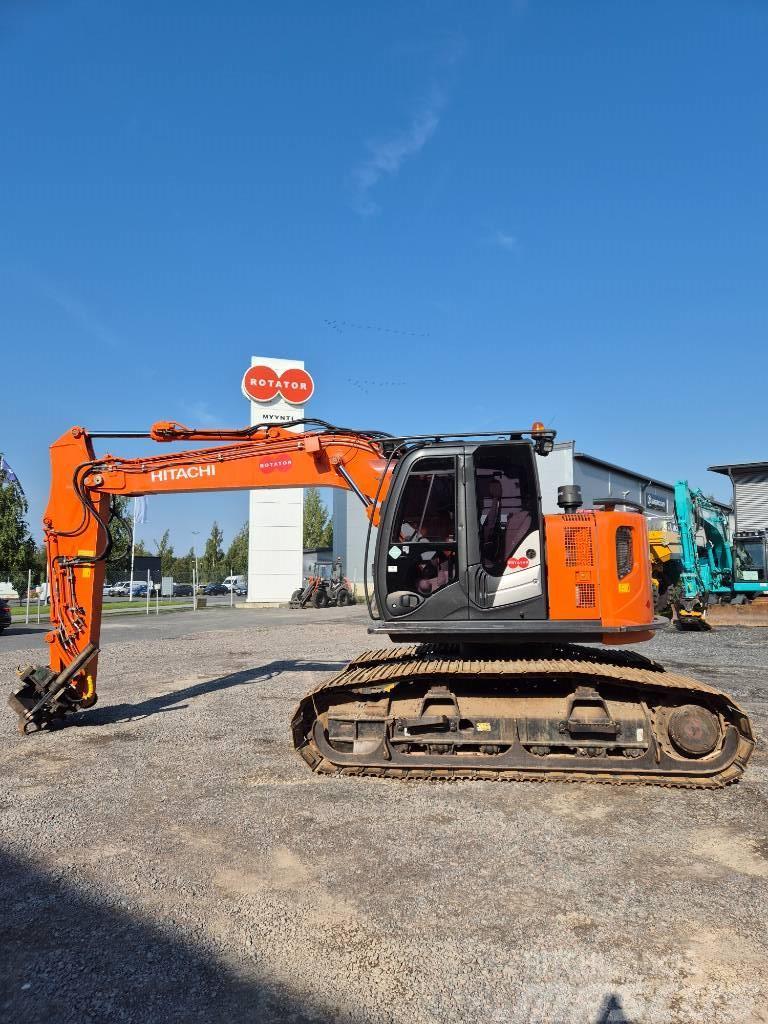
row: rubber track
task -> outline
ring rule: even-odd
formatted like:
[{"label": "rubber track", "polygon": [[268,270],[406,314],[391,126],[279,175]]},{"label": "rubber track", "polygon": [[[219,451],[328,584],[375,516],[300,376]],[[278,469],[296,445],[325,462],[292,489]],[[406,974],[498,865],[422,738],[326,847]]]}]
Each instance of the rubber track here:
[{"label": "rubber track", "polygon": [[[653,785],[671,788],[721,788],[738,779],[743,772],[754,745],[748,716],[728,695],[714,687],[682,675],[666,672],[661,665],[634,652],[563,645],[535,649],[548,657],[460,658],[446,645],[414,644],[362,652],[334,677],[314,689],[301,700],[292,717],[293,744],[314,771],[325,774],[387,778],[402,780],[453,781],[463,780],[557,782],[584,782],[613,785]],[[520,676],[548,679],[566,675],[607,679],[641,689],[657,691],[688,691],[692,694],[705,694],[732,708],[740,718],[741,742],[737,758],[716,777],[692,779],[685,776],[660,777],[629,773],[533,772],[529,771],[468,769],[387,768],[376,766],[336,766],[329,762],[307,742],[302,730],[305,713],[317,694],[353,689],[362,694],[388,689],[400,681],[424,679],[432,676],[506,678]]]},{"label": "rubber track", "polygon": [[[511,660],[518,661],[528,652],[538,655],[545,650],[552,658],[644,668],[658,672],[666,671],[662,665],[636,652],[623,649],[609,649],[593,648],[571,644],[545,645],[520,645],[516,647],[517,656]],[[412,658],[444,658],[449,654],[452,658],[458,655],[459,647],[445,644],[413,644],[402,646],[393,646],[364,652],[349,662],[342,671],[345,672],[354,667],[405,661]],[[482,661],[490,660],[485,656]]]}]

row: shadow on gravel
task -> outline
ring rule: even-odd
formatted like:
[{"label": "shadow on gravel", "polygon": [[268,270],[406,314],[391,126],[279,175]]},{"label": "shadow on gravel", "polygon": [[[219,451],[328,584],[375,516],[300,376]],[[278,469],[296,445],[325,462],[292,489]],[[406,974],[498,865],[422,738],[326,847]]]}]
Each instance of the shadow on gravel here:
[{"label": "shadow on gravel", "polygon": [[74,722],[79,728],[119,723],[147,717],[159,713],[183,709],[187,702],[200,696],[271,679],[285,672],[324,672],[339,671],[348,663],[335,661],[286,660],[272,662],[266,665],[243,670],[199,683],[133,704],[125,703],[97,707],[92,711],[79,713]]},{"label": "shadow on gravel", "polygon": [[614,993],[609,993],[605,997],[595,1024],[633,1024],[625,1014],[621,1001],[618,995]]},{"label": "shadow on gravel", "polygon": [[286,991],[273,988],[267,980],[243,979],[242,974],[256,974],[257,946],[238,963],[238,975],[205,950],[184,939],[172,937],[121,908],[106,905],[27,862],[0,853],[0,876],[4,880],[0,901],[0,1018],[22,1024],[80,1024],[84,1021],[189,1024],[196,1021],[217,1024],[255,1024],[259,1022],[293,1022],[305,1024],[344,1020],[356,1023],[340,1008],[326,1010],[307,1005]]}]

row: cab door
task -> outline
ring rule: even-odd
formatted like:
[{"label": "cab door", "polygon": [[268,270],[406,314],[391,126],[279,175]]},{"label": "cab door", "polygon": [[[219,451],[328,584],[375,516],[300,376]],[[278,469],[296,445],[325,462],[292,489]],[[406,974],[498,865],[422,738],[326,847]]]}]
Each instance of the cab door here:
[{"label": "cab door", "polygon": [[466,553],[465,504],[463,500],[463,453],[460,447],[441,446],[410,453],[402,460],[395,473],[378,535],[375,570],[376,588],[383,617],[387,619],[407,617],[419,621],[467,620],[468,616],[468,597],[466,583]]},{"label": "cab door", "polygon": [[547,619],[544,529],[537,473],[532,447],[525,442],[502,442],[477,446],[466,454],[465,518],[468,555],[468,587],[470,619]]}]

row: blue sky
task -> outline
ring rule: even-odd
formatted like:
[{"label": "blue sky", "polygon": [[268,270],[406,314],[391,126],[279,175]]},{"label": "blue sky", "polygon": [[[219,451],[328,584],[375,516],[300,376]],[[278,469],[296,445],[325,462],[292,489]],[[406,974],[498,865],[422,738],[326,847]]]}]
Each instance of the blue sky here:
[{"label": "blue sky", "polygon": [[[727,481],[706,473],[707,464],[768,458],[765,386],[768,379],[768,4],[755,0],[652,2],[360,3],[144,2],[5,0],[0,3],[0,314],[3,422],[0,445],[27,490],[35,533],[47,493],[47,445],[72,424],[138,430],[167,417],[194,425],[245,425],[249,414],[238,383],[252,353],[304,357],[318,387],[309,412],[338,423],[401,431],[515,428],[541,417],[585,451],[670,481],[682,476],[727,497]],[[170,525],[177,548],[184,549],[218,517],[228,539],[248,514],[246,494],[156,498],[142,534],[149,541]]]}]

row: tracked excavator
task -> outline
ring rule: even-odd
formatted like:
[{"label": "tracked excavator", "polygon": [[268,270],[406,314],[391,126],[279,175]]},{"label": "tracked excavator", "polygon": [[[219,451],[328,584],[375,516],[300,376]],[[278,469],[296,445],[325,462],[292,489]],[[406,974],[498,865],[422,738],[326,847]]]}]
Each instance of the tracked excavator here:
[{"label": "tracked excavator", "polygon": [[[727,694],[618,647],[648,640],[663,621],[654,618],[646,523],[640,512],[606,500],[585,511],[573,484],[559,488],[559,514],[542,515],[535,456],[551,452],[555,433],[537,422],[530,430],[431,436],[392,436],[376,431],[342,429],[320,421],[299,420],[280,426],[262,425],[241,430],[193,430],[174,422],[157,422],[147,434],[93,433],[75,426],[51,446],[52,486],[44,523],[51,591],[52,630],[47,634],[49,664],[24,667],[10,700],[23,734],[60,725],[95,704],[104,570],[111,546],[112,496],[281,487],[326,486],[352,490],[362,502],[376,532],[372,589],[366,584],[373,636],[395,642],[363,653],[299,702],[290,727],[299,756],[316,772],[399,778],[558,780],[717,788],[741,776],[754,745],[749,718]],[[191,442],[203,446],[138,458],[94,454],[96,440],[141,437],[162,445]]]}]

